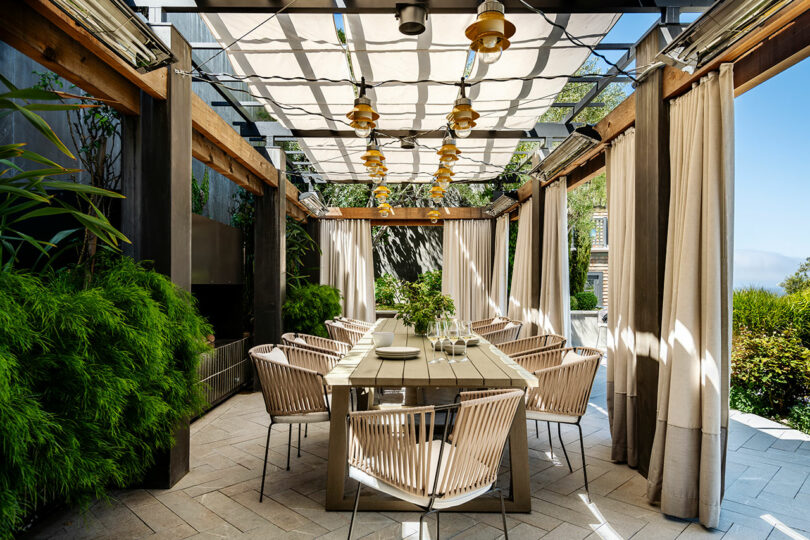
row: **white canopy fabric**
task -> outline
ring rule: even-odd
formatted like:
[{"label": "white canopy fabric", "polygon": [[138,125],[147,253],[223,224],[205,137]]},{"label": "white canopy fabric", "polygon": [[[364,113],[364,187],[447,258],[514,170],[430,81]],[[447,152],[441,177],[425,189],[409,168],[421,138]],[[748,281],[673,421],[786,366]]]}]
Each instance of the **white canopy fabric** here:
[{"label": "white canopy fabric", "polygon": [[[400,34],[394,15],[366,14],[344,16],[347,45],[340,43],[332,14],[280,14],[264,23],[254,14],[224,13],[203,15],[214,36],[227,50],[237,76],[251,75],[341,79],[350,79],[349,57],[355,79],[365,78],[368,84],[394,80],[403,81],[370,88],[367,93],[379,114],[378,128],[388,169],[388,182],[430,182],[437,167],[441,138],[418,138],[415,150],[403,150],[396,139],[385,138],[386,130],[442,131],[459,89],[451,83],[459,81],[467,64],[470,45],[463,32],[475,19],[474,9],[467,14],[429,15],[425,32],[417,37]],[[475,61],[468,81],[474,84],[467,92],[480,116],[476,130],[531,129],[565,84],[565,76],[573,74],[589,56],[589,49],[571,44],[560,29],[549,24],[538,14],[506,14],[518,29],[500,60],[491,66]],[[252,78],[247,82],[251,92],[266,99],[268,111],[288,129],[350,129],[344,122],[353,105],[354,89],[349,83],[290,81]],[[300,139],[303,150],[324,179],[335,182],[369,181],[359,156],[366,150],[364,138]],[[519,139],[457,139],[462,155],[454,170],[454,180],[484,180],[496,176],[510,160]],[[550,17],[587,45],[597,45],[618,19],[618,14],[557,14]],[[484,79],[541,76],[562,76],[551,79],[474,82]],[[449,83],[412,82],[429,79]]]}]

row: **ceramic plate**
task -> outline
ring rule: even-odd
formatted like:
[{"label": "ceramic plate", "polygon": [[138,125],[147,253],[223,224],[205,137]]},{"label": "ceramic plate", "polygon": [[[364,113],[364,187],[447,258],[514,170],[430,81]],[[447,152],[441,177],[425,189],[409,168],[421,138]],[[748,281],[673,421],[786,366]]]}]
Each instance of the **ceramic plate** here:
[{"label": "ceramic plate", "polygon": [[386,359],[406,359],[418,357],[421,351],[419,348],[411,347],[393,347],[380,347],[375,349],[377,356]]}]

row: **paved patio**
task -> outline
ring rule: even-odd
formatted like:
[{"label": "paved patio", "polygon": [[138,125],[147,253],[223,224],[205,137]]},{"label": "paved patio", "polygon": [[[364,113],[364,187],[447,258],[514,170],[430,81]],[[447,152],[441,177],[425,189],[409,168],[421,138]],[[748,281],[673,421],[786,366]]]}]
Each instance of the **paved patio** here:
[{"label": "paved patio", "polygon": [[[544,430],[536,440],[533,425],[529,428],[533,513],[508,515],[509,536],[516,539],[549,538],[690,538],[708,536],[731,538],[810,538],[810,441],[810,437],[759,417],[734,412],[730,428],[725,501],[719,530],[707,531],[697,523],[666,518],[645,502],[645,479],[633,470],[610,462],[610,437],[604,402],[604,367],[597,379],[589,411],[583,421],[592,504],[585,503],[576,429],[562,429],[574,471],[571,475],[563,461],[551,460]],[[112,503],[97,502],[84,515],[66,510],[32,532],[34,538],[301,538],[346,538],[350,513],[324,511],[328,429],[328,424],[310,426],[309,437],[303,440],[301,459],[293,455],[290,472],[285,471],[287,430],[273,431],[265,500],[259,504],[259,487],[268,418],[259,393],[236,395],[191,426],[191,472],[171,490],[133,490],[114,493]],[[415,538],[418,531],[418,513],[360,513],[355,538]],[[502,537],[499,515],[446,513],[442,515],[442,538],[491,539]],[[429,518],[429,538],[435,538],[435,518]]]}]

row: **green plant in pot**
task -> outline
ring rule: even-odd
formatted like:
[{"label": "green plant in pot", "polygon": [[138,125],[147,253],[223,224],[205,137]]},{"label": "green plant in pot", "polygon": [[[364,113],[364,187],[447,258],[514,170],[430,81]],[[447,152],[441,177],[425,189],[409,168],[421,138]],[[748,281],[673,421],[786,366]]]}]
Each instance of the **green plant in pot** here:
[{"label": "green plant in pot", "polygon": [[396,304],[397,313],[396,318],[402,320],[405,325],[414,327],[414,332],[418,335],[423,335],[427,333],[429,324],[437,318],[450,316],[455,314],[455,309],[453,301],[450,296],[438,294],[425,281],[421,280],[413,283],[403,282],[400,288],[400,297],[402,301]]}]

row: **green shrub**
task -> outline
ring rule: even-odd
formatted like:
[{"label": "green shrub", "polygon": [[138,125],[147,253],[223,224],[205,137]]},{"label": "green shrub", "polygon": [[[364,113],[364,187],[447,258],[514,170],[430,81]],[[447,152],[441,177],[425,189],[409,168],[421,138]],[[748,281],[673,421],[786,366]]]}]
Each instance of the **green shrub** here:
[{"label": "green shrub", "polygon": [[441,294],[442,288],[442,270],[437,270],[433,271],[429,271],[422,274],[417,278],[416,282],[424,285],[427,293]]},{"label": "green shrub", "polygon": [[16,272],[0,272],[0,438],[3,456],[0,460],[0,537],[9,539],[27,514],[44,500],[62,500],[68,503],[85,503],[93,498],[104,497],[106,488],[127,486],[140,480],[154,461],[155,452],[172,446],[171,434],[181,421],[200,412],[204,403],[197,375],[200,354],[208,349],[205,338],[211,329],[198,313],[192,296],[173,285],[166,277],[124,258],[97,262],[93,276],[80,267],[42,277]]},{"label": "green shrub", "polygon": [[584,310],[588,311],[596,309],[598,303],[598,299],[595,294],[589,291],[583,291],[576,294],[575,296],[577,304],[579,310]]},{"label": "green shrub", "polygon": [[375,279],[375,300],[377,305],[386,307],[393,306],[396,304],[399,294],[399,281],[392,275],[387,273]]},{"label": "green shrub", "polygon": [[571,296],[569,297],[570,301],[570,308],[573,312],[573,310],[577,310],[579,309],[579,305],[576,296]]},{"label": "green shrub", "polygon": [[806,402],[795,405],[791,410],[788,419],[789,424],[796,429],[810,434],[810,402]]},{"label": "green shrub", "polygon": [[397,313],[396,318],[401,319],[406,326],[413,326],[416,334],[426,334],[429,324],[439,318],[455,314],[454,302],[449,295],[443,295],[432,288],[433,283],[429,280],[419,279],[414,283],[402,282],[401,289],[402,301],[396,305]]},{"label": "green shrub", "polygon": [[752,404],[763,409],[767,416],[786,416],[794,405],[803,401],[810,392],[810,349],[805,348],[797,337],[789,329],[781,334],[766,336],[757,336],[744,329],[735,339],[732,355],[731,385],[745,392]]},{"label": "green shrub", "polygon": [[746,330],[756,335],[770,335],[775,333],[780,334],[789,329],[801,340],[805,347],[810,347],[810,290],[805,290],[789,295],[780,296],[762,289],[742,289],[734,292],[733,301],[733,328],[735,335]]},{"label": "green shrub", "polygon": [[338,290],[333,287],[326,285],[309,284],[289,289],[282,310],[285,330],[327,337],[327,333],[324,321],[331,319],[341,314],[342,308],[340,294]]}]

